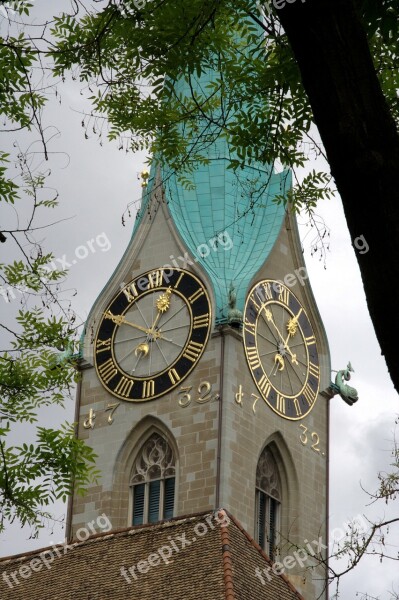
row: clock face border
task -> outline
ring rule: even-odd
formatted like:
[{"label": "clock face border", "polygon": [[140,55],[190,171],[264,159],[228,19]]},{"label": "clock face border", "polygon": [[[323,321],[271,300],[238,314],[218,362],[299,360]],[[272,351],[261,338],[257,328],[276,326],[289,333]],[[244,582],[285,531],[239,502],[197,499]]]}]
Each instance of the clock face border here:
[{"label": "clock face border", "polygon": [[[315,334],[305,309],[294,293],[282,282],[270,279],[263,279],[254,284],[248,293],[244,309],[243,340],[247,363],[252,377],[261,396],[271,409],[280,416],[288,420],[298,421],[307,416],[313,408],[317,400],[320,387],[320,375],[319,356]],[[287,395],[280,390],[264,370],[258,351],[257,334],[258,321],[266,307],[274,304],[281,306],[293,317],[298,316],[297,322],[306,350],[306,376],[302,387],[297,394]],[[276,345],[276,354],[278,354],[277,343]]]},{"label": "clock face border", "polygon": [[[143,402],[155,399],[168,393],[181,384],[199,362],[208,341],[212,325],[212,307],[209,295],[203,282],[195,274],[183,269],[162,267],[141,273],[122,288],[109,303],[102,316],[94,341],[94,362],[97,375],[103,386],[114,396],[127,402]],[[123,316],[140,300],[148,295],[158,296],[171,289],[171,299],[175,293],[185,302],[190,317],[189,332],[184,346],[178,356],[162,370],[146,377],[129,375],[118,363],[114,353],[114,341],[119,325],[104,315],[109,311],[116,316]],[[162,321],[158,330],[162,331]]]}]

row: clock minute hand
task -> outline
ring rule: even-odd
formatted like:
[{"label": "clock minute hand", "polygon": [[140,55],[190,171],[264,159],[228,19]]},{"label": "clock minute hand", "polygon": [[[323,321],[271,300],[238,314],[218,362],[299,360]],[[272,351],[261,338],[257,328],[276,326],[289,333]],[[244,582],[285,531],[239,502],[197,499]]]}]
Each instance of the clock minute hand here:
[{"label": "clock minute hand", "polygon": [[120,325],[124,324],[130,326],[143,332],[147,334],[151,334],[155,338],[159,337],[158,332],[153,331],[150,329],[130,322],[126,320],[124,316],[120,315],[113,315],[110,311],[106,311],[108,312],[104,313],[105,318],[112,320],[115,324]]},{"label": "clock minute hand", "polygon": [[276,330],[284,345],[284,347],[288,352],[290,354],[292,363],[294,364],[298,364],[298,362],[296,358],[296,354],[293,354],[290,349],[287,342],[282,335],[274,322],[272,314],[270,310],[266,309],[265,312],[267,320],[272,323],[272,324]]}]

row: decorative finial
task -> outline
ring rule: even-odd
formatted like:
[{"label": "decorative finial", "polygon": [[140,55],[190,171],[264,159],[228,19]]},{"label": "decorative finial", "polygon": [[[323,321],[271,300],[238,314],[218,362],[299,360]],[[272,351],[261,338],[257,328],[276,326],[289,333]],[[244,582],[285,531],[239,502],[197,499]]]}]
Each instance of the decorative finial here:
[{"label": "decorative finial", "polygon": [[141,187],[145,188],[148,184],[149,175],[149,171],[145,169],[145,170],[142,171],[140,175],[141,181]]}]

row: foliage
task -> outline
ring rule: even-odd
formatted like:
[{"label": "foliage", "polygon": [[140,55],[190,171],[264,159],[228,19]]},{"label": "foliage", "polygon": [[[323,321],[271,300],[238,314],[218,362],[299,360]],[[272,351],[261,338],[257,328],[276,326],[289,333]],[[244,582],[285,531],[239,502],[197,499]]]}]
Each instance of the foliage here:
[{"label": "foliage", "polygon": [[[176,2],[148,2],[142,10],[135,9],[133,2],[124,2],[125,11],[113,2],[100,2],[101,10],[84,14],[81,19],[66,15],[55,18],[53,33],[58,42],[53,54],[56,74],[62,77],[71,70],[87,84],[94,111],[84,119],[87,130],[92,125],[101,135],[109,123],[108,136],[133,150],[145,149],[179,173],[183,183],[187,173],[199,162],[208,162],[207,149],[212,142],[220,137],[227,140],[231,156],[229,168],[236,169],[245,164],[259,163],[290,167],[295,170],[305,165],[307,159],[302,142],[308,139],[316,150],[312,135],[312,113],[287,41],[276,19],[271,15],[266,26],[268,35],[264,38],[262,28],[252,17],[257,13],[255,2],[205,2],[197,0],[189,3],[182,1]],[[311,202],[311,192],[317,188],[319,197],[329,197],[331,193],[330,175],[311,173],[305,186],[296,181],[300,193],[292,195],[292,200],[300,197],[298,204]],[[211,72],[208,83],[201,87],[198,77]],[[321,176],[324,185],[318,187]]]},{"label": "foliage", "polygon": [[[323,154],[323,148],[316,140],[317,134],[313,116],[288,39],[278,20],[278,10],[265,8],[264,18],[260,18],[256,0],[197,0],[149,1],[138,8],[133,0],[103,0],[83,13],[56,17],[52,33],[57,41],[53,53],[56,75],[63,77],[70,71],[86,85],[94,110],[83,119],[87,131],[91,126],[101,137],[106,130],[110,139],[119,139],[121,147],[134,150],[144,149],[179,173],[183,184],[196,163],[208,161],[207,148],[216,138],[226,140],[230,150],[230,169],[236,169],[245,164],[267,163],[277,168],[284,166],[293,169],[295,186],[285,197],[279,196],[275,201],[287,203],[296,211],[305,210],[312,216],[316,201],[332,196],[331,174],[311,170],[301,182],[297,172],[308,163],[307,143],[316,154]],[[399,25],[397,0],[357,0],[356,4],[363,23],[381,87],[395,121],[399,126]],[[336,556],[348,558],[348,568],[341,572],[330,570],[332,579],[338,579],[357,564],[365,553],[387,556],[384,547],[384,533],[389,522],[372,523],[367,537],[353,529]],[[381,475],[379,498],[393,499],[397,493],[397,450],[395,446],[394,474]],[[211,72],[207,83],[198,83],[201,75]]]},{"label": "foliage", "polygon": [[[76,336],[75,316],[62,296],[60,284],[66,272],[51,268],[53,254],[44,252],[42,245],[36,241],[36,232],[49,224],[43,225],[44,213],[57,206],[57,194],[46,189],[46,175],[35,168],[35,152],[22,152],[15,141],[16,157],[0,150],[0,201],[2,205],[2,254],[13,257],[7,262],[4,258],[0,266],[0,289],[2,342],[0,355],[0,531],[10,522],[17,520],[30,526],[34,536],[51,515],[48,508],[57,499],[64,499],[74,490],[81,495],[97,475],[94,452],[75,437],[74,426],[65,424],[58,429],[37,426],[44,411],[54,405],[62,405],[73,390],[76,380],[76,371],[72,362],[60,360],[60,353],[74,347]],[[31,131],[34,139],[39,136],[43,145],[42,154],[48,156],[41,119],[47,91],[35,74],[40,71],[40,56],[34,39],[29,39],[23,32],[12,36],[10,20],[5,35],[0,36],[0,112],[4,130],[17,136],[19,131]],[[28,14],[29,2],[16,2],[4,9],[11,16]],[[27,439],[36,429],[36,440],[31,443],[12,444],[9,439]]]}]

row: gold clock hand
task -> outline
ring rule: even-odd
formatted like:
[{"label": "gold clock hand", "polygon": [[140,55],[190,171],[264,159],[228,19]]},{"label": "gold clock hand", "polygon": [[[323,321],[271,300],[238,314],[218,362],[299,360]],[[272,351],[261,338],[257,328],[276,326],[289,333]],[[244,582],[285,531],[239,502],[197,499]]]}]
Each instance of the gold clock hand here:
[{"label": "gold clock hand", "polygon": [[296,354],[293,354],[290,349],[288,345],[287,341],[285,341],[283,336],[274,322],[272,312],[268,309],[266,309],[265,312],[267,320],[272,323],[272,324],[276,330],[284,345],[284,347],[288,352],[290,354],[292,363],[297,365],[298,363],[297,359],[296,358]]},{"label": "gold clock hand", "polygon": [[280,371],[284,370],[285,366],[285,364],[284,357],[278,353],[275,356],[274,360],[276,367],[277,370]]},{"label": "gold clock hand", "polygon": [[138,356],[139,353],[143,355],[142,356],[146,357],[150,349],[148,343],[145,342],[140,344],[134,349],[135,356]]},{"label": "gold clock hand", "polygon": [[283,340],[284,346],[284,348],[288,351],[291,356],[292,363],[298,365],[298,362],[296,358],[296,354],[292,352],[288,344],[288,341],[290,337],[292,337],[293,334],[290,332],[287,337],[286,340]]},{"label": "gold clock hand", "polygon": [[113,315],[110,311],[106,311],[108,312],[104,313],[105,318],[112,320],[115,324],[120,325],[124,324],[132,327],[144,332],[144,333],[153,335],[154,338],[160,337],[159,336],[158,332],[154,332],[150,329],[127,321],[125,317],[121,315]]},{"label": "gold clock hand", "polygon": [[[156,304],[158,311],[154,321],[150,329],[150,333],[153,335],[158,332],[155,332],[155,328],[162,314],[167,311],[170,307],[170,297],[173,291],[170,286],[162,295],[157,298]],[[160,337],[159,335],[155,337]]]}]

